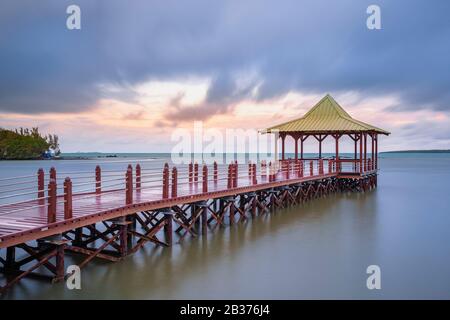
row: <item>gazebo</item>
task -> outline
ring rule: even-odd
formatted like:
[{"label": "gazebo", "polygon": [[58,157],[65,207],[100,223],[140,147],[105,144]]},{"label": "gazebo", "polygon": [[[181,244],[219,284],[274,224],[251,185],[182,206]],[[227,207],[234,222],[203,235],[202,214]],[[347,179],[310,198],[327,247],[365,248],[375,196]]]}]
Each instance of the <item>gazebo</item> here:
[{"label": "gazebo", "polygon": [[[303,145],[306,139],[312,137],[318,141],[318,159],[322,159],[322,142],[328,137],[332,137],[335,142],[335,151],[334,162],[339,164],[340,169],[343,163],[352,163],[353,172],[361,173],[378,169],[378,134],[387,135],[391,133],[382,129],[355,119],[350,116],[328,93],[311,109],[301,118],[295,119],[266,129],[265,133],[278,133],[281,140],[281,160],[286,162],[285,149],[285,141],[287,136],[291,136],[294,140],[295,146],[295,161],[300,160],[304,160],[303,153]],[[354,142],[354,159],[341,159],[339,156],[339,140],[343,135],[348,135]],[[371,143],[370,158],[367,157],[368,153],[368,139],[370,136]]]}]

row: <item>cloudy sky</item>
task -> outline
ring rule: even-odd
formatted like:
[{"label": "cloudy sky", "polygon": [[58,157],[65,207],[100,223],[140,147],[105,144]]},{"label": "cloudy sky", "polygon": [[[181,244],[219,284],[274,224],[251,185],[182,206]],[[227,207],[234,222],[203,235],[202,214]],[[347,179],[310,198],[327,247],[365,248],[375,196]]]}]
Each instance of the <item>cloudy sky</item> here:
[{"label": "cloudy sky", "polygon": [[[60,135],[62,152],[91,151],[118,152],[166,152],[171,150],[171,134],[175,128],[192,127],[195,120],[202,120],[206,128],[262,128],[300,116],[329,92],[352,116],[392,132],[390,137],[382,139],[381,150],[421,148],[450,148],[450,2],[445,0],[428,1],[396,0],[346,1],[299,0],[157,1],[94,0],[49,1],[3,0],[0,5],[0,127],[9,128],[39,126],[41,131]],[[67,30],[66,25],[66,7],[76,3],[81,9],[81,30]],[[366,27],[367,7],[376,3],[381,9],[381,30],[370,30]]]}]

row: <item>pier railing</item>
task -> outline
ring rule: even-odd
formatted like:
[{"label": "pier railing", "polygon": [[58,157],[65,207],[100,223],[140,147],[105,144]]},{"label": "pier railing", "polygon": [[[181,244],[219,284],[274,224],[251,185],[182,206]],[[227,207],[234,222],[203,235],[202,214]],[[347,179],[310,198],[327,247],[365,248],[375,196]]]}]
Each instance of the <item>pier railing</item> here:
[{"label": "pier railing", "polygon": [[300,160],[289,159],[281,161],[239,164],[235,162],[224,165],[213,164],[209,165],[194,163],[171,167],[166,162],[162,169],[152,168],[142,168],[140,164],[130,165],[124,170],[103,170],[99,165],[92,171],[57,172],[55,168],[51,168],[47,174],[40,168],[35,175],[0,178],[0,219],[13,219],[16,215],[23,216],[32,211],[37,212],[40,217],[45,216],[48,223],[69,219],[93,206],[98,206],[99,210],[122,207],[138,203],[176,198],[181,196],[196,195],[213,191],[225,191],[237,188],[265,184],[282,181],[296,180],[309,177],[317,177],[329,175],[356,175],[375,171],[375,165],[370,159],[364,162],[352,159],[316,159]]}]

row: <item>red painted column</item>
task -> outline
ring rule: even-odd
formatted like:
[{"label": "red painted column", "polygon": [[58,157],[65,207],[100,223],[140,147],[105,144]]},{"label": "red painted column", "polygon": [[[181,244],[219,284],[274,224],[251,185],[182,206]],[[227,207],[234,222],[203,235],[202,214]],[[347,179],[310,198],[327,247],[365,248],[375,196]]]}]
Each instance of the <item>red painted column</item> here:
[{"label": "red painted column", "polygon": [[365,132],[363,136],[364,138],[364,171],[367,171],[367,135]]},{"label": "red painted column", "polygon": [[204,165],[203,166],[203,178],[202,182],[203,182],[202,188],[202,192],[204,193],[208,192],[208,169],[206,164]]},{"label": "red painted column", "polygon": [[302,135],[300,138],[300,159],[304,160],[303,159],[303,143],[306,138],[304,139]]},{"label": "red painted column", "polygon": [[322,157],[322,138],[320,134],[319,136],[319,159],[323,158]]},{"label": "red painted column", "polygon": [[297,135],[296,134],[294,138],[295,140],[295,159],[297,162],[298,158],[298,144],[299,136]]},{"label": "red painted column", "polygon": [[193,180],[193,166],[192,162],[190,162],[188,168],[188,174],[189,180],[189,184],[192,184]]},{"label": "red painted column", "polygon": [[169,196],[169,170],[168,166],[164,166],[163,173],[163,177],[162,193],[162,197],[163,199],[167,199]]},{"label": "red painted column", "polygon": [[371,136],[371,170],[375,169],[374,168],[374,153],[375,151],[374,136],[376,134],[372,133]]},{"label": "red painted column", "polygon": [[360,163],[360,167],[359,169],[361,175],[363,172],[363,161],[362,163],[363,155],[363,136],[361,132],[359,139],[360,143],[359,153],[360,157],[359,161]]},{"label": "red painted column", "polygon": [[48,198],[47,217],[47,221],[48,223],[52,223],[56,222],[56,208],[57,192],[56,187],[57,189],[56,180],[54,179],[50,179],[50,181],[48,185]]},{"label": "red painted column", "polygon": [[281,135],[282,143],[282,160],[285,160],[285,141],[286,135],[284,134]]},{"label": "red painted column", "polygon": [[55,184],[56,182],[56,169],[53,167],[51,167],[49,173],[50,177],[49,178],[51,181],[52,179],[55,180]]},{"label": "red painted column", "polygon": [[272,182],[273,180],[273,172],[272,163],[270,160],[269,165],[269,182]]},{"label": "red painted column", "polygon": [[141,168],[140,164],[137,164],[135,168],[135,172],[136,176],[135,178],[136,184],[136,190],[139,191],[140,191],[141,185]]},{"label": "red painted column", "polygon": [[213,176],[214,184],[217,184],[218,180],[218,166],[216,161],[214,161],[213,172]]},{"label": "red painted column", "polygon": [[286,179],[290,179],[290,175],[291,165],[289,160],[286,164],[284,169],[285,173]]},{"label": "red painted column", "polygon": [[375,169],[378,169],[378,134],[375,134]]},{"label": "red painted column", "polygon": [[97,165],[95,169],[95,182],[96,180],[95,188],[95,192],[96,194],[100,194],[101,192],[101,169],[99,165]]},{"label": "red painted column", "polygon": [[252,179],[253,184],[257,184],[257,176],[256,163],[254,163],[253,166],[253,181]]},{"label": "red painted column", "polygon": [[314,170],[313,172],[314,169],[313,162],[311,159],[310,164],[310,176],[313,176],[314,174]]},{"label": "red painted column", "polygon": [[132,175],[133,177],[132,168],[129,166],[126,173],[126,203],[127,205],[132,204],[133,200],[133,180]]},{"label": "red painted column", "polygon": [[238,183],[238,175],[239,173],[238,168],[238,164],[236,160],[233,167],[234,171],[233,169],[233,178],[234,176],[233,183],[233,187],[237,187]]},{"label": "red painted column", "polygon": [[228,174],[227,185],[227,189],[231,189],[232,187],[232,170],[231,166],[233,165],[229,164],[228,167]]},{"label": "red painted column", "polygon": [[301,179],[303,176],[303,160],[299,160],[301,161],[298,164],[298,171],[299,169],[298,174]]},{"label": "red painted column", "polygon": [[260,166],[261,170],[260,168],[261,172],[261,178],[263,179],[265,178],[267,173],[266,170],[267,172],[266,161],[264,160],[262,160]]},{"label": "red painted column", "polygon": [[67,220],[67,219],[71,219],[73,214],[71,213],[73,212],[72,207],[72,183],[70,178],[66,176],[64,183],[64,219]]},{"label": "red painted column", "polygon": [[44,192],[45,186],[45,177],[44,170],[41,168],[40,168],[37,173],[38,181],[37,186],[38,184],[38,189],[37,196],[39,200],[39,203],[42,204],[45,202],[45,199],[43,199],[45,196],[45,190]]},{"label": "red painted column", "polygon": [[178,187],[177,182],[177,178],[178,172],[177,174],[177,169],[178,168],[174,167],[172,169],[172,183],[171,196],[172,198],[176,198],[177,196],[177,189]]},{"label": "red painted column", "polygon": [[194,182],[197,183],[198,181],[198,180],[199,170],[198,172],[199,167],[197,162],[195,162],[194,167]]},{"label": "red painted column", "polygon": [[336,158],[335,162],[336,166],[336,172],[340,172],[340,168],[339,155],[339,135],[335,135],[335,145],[336,153],[335,158]]}]

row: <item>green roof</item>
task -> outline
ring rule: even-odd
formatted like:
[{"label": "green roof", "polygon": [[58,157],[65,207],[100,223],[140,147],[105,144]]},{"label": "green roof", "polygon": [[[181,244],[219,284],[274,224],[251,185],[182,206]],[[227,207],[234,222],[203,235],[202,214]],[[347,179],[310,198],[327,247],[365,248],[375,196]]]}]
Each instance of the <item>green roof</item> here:
[{"label": "green roof", "polygon": [[323,98],[301,118],[295,119],[266,129],[267,133],[274,132],[324,133],[341,132],[376,132],[382,134],[388,135],[391,133],[384,130],[353,118],[328,94]]}]

